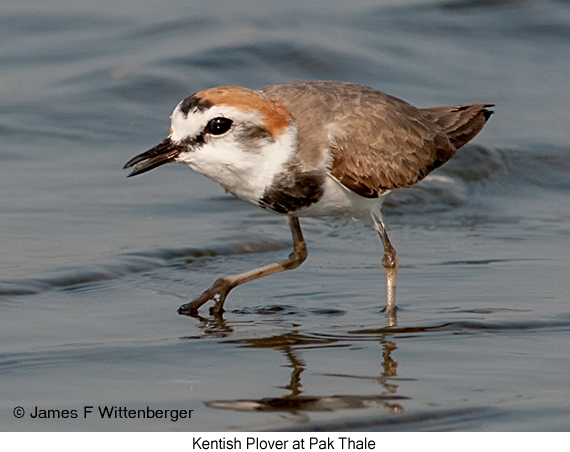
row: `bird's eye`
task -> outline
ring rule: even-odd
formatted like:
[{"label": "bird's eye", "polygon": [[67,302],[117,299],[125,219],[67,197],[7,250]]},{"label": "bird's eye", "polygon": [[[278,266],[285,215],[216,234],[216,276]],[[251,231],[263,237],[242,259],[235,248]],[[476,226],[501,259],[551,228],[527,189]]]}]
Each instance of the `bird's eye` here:
[{"label": "bird's eye", "polygon": [[218,117],[209,121],[206,127],[206,129],[210,134],[215,135],[219,135],[223,134],[229,130],[233,124],[233,120],[223,117]]}]

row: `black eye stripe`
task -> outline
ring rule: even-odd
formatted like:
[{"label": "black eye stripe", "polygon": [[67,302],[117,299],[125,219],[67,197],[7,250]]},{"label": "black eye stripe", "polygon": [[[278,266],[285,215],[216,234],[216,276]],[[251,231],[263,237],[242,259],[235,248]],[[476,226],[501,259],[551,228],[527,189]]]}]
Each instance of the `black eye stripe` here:
[{"label": "black eye stripe", "polygon": [[217,117],[210,120],[206,126],[205,130],[212,135],[220,135],[225,133],[232,127],[233,123],[231,119],[223,117]]},{"label": "black eye stripe", "polygon": [[180,142],[180,144],[185,146],[189,148],[194,148],[203,145],[205,140],[204,139],[204,134],[202,133],[198,135],[198,136],[190,138],[191,137],[187,137]]}]

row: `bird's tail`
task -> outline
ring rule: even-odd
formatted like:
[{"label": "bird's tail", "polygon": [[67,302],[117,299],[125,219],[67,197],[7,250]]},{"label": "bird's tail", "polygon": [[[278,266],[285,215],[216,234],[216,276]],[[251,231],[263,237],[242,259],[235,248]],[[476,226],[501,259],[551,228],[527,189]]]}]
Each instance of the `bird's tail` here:
[{"label": "bird's tail", "polygon": [[452,144],[458,149],[476,136],[482,129],[486,122],[493,113],[493,111],[486,109],[495,106],[492,104],[471,104],[473,105],[453,106],[429,108],[422,109],[432,114],[437,124],[440,125],[448,136]]}]

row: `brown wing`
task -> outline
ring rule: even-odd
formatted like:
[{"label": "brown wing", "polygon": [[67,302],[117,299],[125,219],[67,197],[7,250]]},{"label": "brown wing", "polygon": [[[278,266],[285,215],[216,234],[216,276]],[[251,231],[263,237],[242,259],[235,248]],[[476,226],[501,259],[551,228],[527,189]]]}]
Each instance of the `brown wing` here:
[{"label": "brown wing", "polygon": [[305,170],[313,170],[323,159],[328,148],[334,158],[329,170],[332,175],[348,188],[364,197],[378,197],[383,191],[411,186],[451,158],[459,147],[453,144],[441,123],[447,122],[451,113],[447,109],[459,107],[446,107],[439,109],[424,110],[416,108],[401,100],[371,88],[348,83],[330,82],[302,82],[265,87],[261,90],[269,97],[280,98],[292,113],[298,128],[299,146],[299,159],[305,163]]}]

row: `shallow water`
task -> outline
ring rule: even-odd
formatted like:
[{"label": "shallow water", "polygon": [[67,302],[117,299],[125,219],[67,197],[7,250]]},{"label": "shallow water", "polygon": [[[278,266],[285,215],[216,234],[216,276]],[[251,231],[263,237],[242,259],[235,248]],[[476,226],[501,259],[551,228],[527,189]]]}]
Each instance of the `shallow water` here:
[{"label": "shallow water", "polygon": [[[0,425],[6,430],[566,430],[570,412],[569,382],[570,140],[570,4],[564,1],[321,2],[219,2],[49,1],[9,2],[0,5],[0,159],[0,226],[3,253],[0,259]],[[175,311],[219,277],[282,259],[290,252],[290,233],[285,221],[232,198],[214,183],[180,165],[169,165],[130,180],[121,169],[126,160],[158,143],[168,131],[168,116],[179,99],[218,83],[253,87],[300,79],[335,79],[367,84],[424,107],[477,101],[498,104],[484,131],[451,162],[417,187],[394,193],[385,205],[385,219],[400,260],[397,319],[388,319],[381,309],[385,289],[379,239],[367,221],[302,219],[310,256],[300,269],[244,285],[230,294],[223,319],[181,317]],[[85,406],[194,410],[191,419],[103,419],[82,413]],[[78,410],[78,418],[30,418],[35,409]],[[27,412],[20,420],[12,412],[18,405]]]}]

